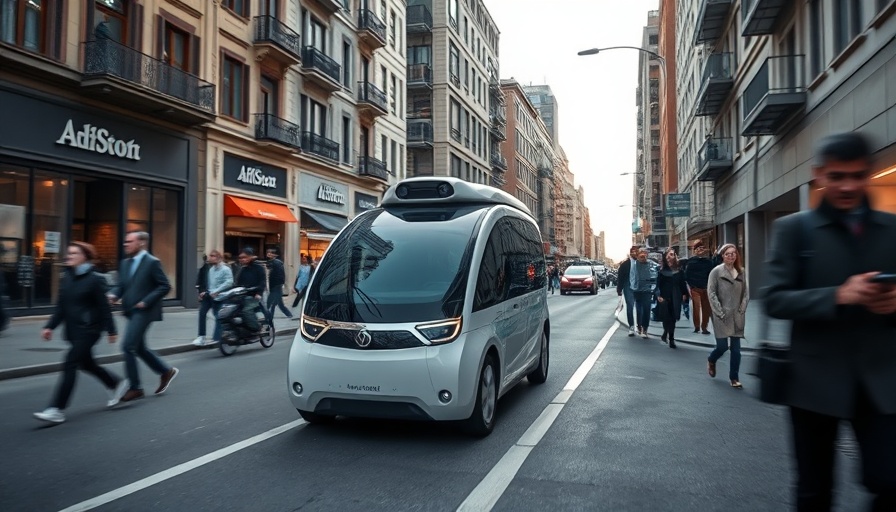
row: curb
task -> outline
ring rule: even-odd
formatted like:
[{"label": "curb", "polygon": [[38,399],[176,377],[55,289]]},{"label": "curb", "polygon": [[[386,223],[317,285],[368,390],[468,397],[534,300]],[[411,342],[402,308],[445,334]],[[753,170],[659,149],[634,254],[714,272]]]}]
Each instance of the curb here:
[{"label": "curb", "polygon": [[[713,349],[716,347],[715,343],[710,343],[684,338],[676,338],[675,340],[676,344],[681,343],[694,346]],[[622,325],[626,330],[630,327],[627,322],[620,318],[621,311],[614,313],[616,321]],[[741,346],[741,353],[753,353],[758,352],[758,349],[750,347],[745,347]],[[654,336],[659,339],[663,332],[651,332],[648,328],[648,334]]]},{"label": "curb", "polygon": [[[27,366],[0,370],[0,381],[31,376],[39,375],[58,372],[62,370],[63,366],[62,362],[51,363]],[[197,347],[191,343],[166,347],[152,350],[161,356],[177,354],[186,352],[206,350],[212,346]],[[123,354],[119,353],[117,354],[101,356],[94,358],[99,365],[119,362],[123,361]],[[287,336],[295,334],[298,330],[297,327],[276,331],[276,336]]]}]

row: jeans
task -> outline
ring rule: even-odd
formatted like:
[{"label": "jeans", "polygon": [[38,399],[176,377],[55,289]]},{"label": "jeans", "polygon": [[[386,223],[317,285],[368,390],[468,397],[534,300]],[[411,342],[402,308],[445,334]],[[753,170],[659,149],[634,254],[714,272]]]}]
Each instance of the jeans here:
[{"label": "jeans", "polygon": [[66,356],[63,368],[63,373],[58,385],[52,406],[61,409],[65,409],[69,402],[70,397],[75,385],[77,370],[79,369],[94,376],[102,382],[107,389],[114,389],[121,379],[115,376],[97,364],[92,355],[92,349],[98,340],[101,333],[91,333],[85,335],[80,339],[70,341],[72,345]]},{"label": "jeans", "polygon": [[162,375],[171,369],[151,350],[146,347],[145,334],[151,323],[148,314],[136,312],[130,317],[122,346],[127,374],[130,381],[130,390],[141,390],[139,373],[136,358],[138,357],[157,374]]},{"label": "jeans", "polygon": [[706,288],[690,288],[690,292],[693,302],[693,306],[692,317],[695,330],[707,331],[708,324],[711,317],[711,310]]},{"label": "jeans", "polygon": [[554,289],[559,290],[560,288],[560,281],[559,277],[554,277],[552,278],[551,279],[551,284],[552,290]]},{"label": "jeans", "polygon": [[651,315],[651,303],[653,296],[653,291],[634,291],[635,308],[637,319],[637,325],[639,329],[646,331],[649,326]]},{"label": "jeans", "polygon": [[212,307],[212,298],[207,294],[200,300],[199,307],[199,319],[198,336],[202,337],[206,336],[207,331],[206,326],[207,316]]},{"label": "jeans", "polygon": [[636,327],[634,320],[634,311],[635,303],[634,294],[629,287],[623,287],[623,295],[625,303],[626,312],[628,324],[632,328]]},{"label": "jeans", "polygon": [[739,368],[741,360],[740,343],[740,337],[733,337],[727,338],[716,338],[716,347],[711,353],[708,360],[714,364],[718,359],[722,357],[729,347],[729,340],[730,338],[731,359],[730,363],[729,376],[729,380],[739,380]]},{"label": "jeans", "polygon": [[283,285],[271,285],[267,299],[267,309],[269,312],[269,320],[272,320],[275,313],[275,307],[279,307],[287,318],[292,318],[292,313],[285,305],[283,301]]},{"label": "jeans", "polygon": [[213,300],[211,305],[214,318],[214,328],[212,338],[213,342],[220,342],[222,333],[222,327],[220,322],[218,318],[218,314],[222,306],[222,302]]}]

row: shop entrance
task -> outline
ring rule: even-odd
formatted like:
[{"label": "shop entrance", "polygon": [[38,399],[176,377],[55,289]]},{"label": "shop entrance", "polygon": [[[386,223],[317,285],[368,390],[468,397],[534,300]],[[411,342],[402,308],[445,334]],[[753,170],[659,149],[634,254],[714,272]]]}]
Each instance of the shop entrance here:
[{"label": "shop entrance", "polygon": [[235,261],[240,252],[246,248],[251,248],[258,257],[263,257],[265,248],[265,234],[260,234],[233,232],[225,232],[224,245],[224,252],[230,254]]}]

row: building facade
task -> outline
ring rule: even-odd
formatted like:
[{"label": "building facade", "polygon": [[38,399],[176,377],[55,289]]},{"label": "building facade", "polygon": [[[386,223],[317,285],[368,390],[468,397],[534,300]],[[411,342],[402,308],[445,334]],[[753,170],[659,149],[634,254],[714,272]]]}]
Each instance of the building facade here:
[{"label": "building facade", "polygon": [[497,142],[507,138],[502,102],[498,95],[498,51],[499,31],[481,0],[451,0],[434,2],[430,0],[409,0],[407,8],[407,137],[408,143],[407,176],[447,175],[478,183],[502,185],[506,163],[501,162]]},{"label": "building facade", "polygon": [[540,116],[546,127],[552,141],[555,146],[559,145],[559,107],[558,102],[549,85],[530,85],[523,88],[530,101],[538,110]]},{"label": "building facade", "polygon": [[[666,73],[660,61],[643,52],[639,52],[638,85],[636,101],[638,108],[637,128],[638,132],[637,145],[637,163],[633,196],[633,238],[635,243],[641,243],[654,247],[664,247],[668,245],[669,239],[666,227],[663,187],[663,174],[661,165],[660,124],[660,111],[661,105],[660,84]],[[643,32],[641,48],[657,54],[659,48],[659,11],[649,11]]]},{"label": "building facade", "polygon": [[683,147],[678,160],[696,169],[699,179],[714,182],[716,233],[719,243],[734,242],[745,256],[748,278],[754,287],[762,283],[764,257],[769,244],[770,224],[778,217],[816,204],[820,193],[811,186],[812,151],[819,138],[832,132],[859,131],[869,136],[876,151],[870,190],[874,206],[883,210],[896,211],[896,130],[891,129],[896,96],[887,89],[896,65],[896,6],[893,1],[867,0],[840,2],[821,0],[788,4],[758,0],[736,2],[694,2],[697,32],[694,41],[702,46],[702,77],[697,90],[694,113],[704,115],[708,136],[702,145]]},{"label": "building facade", "polygon": [[555,258],[575,258],[581,256],[581,252],[577,247],[575,238],[576,224],[576,193],[574,185],[574,177],[569,167],[569,161],[564,150],[560,147],[557,155],[552,182],[554,194],[554,224],[556,249]]}]

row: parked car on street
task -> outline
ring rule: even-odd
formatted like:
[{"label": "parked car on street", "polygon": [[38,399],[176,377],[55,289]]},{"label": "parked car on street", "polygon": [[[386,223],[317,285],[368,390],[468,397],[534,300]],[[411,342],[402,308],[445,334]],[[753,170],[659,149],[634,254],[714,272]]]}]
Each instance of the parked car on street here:
[{"label": "parked car on street", "polygon": [[593,295],[597,293],[598,287],[597,278],[591,265],[571,265],[565,269],[560,280],[560,287],[561,295],[569,294],[574,291],[586,291]]}]

